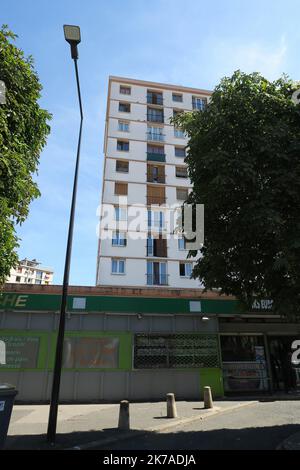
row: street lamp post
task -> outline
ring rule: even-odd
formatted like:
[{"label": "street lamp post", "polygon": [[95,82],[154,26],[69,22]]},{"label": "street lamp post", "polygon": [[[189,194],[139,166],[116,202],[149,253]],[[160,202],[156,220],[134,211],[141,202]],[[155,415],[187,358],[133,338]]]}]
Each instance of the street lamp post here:
[{"label": "street lamp post", "polygon": [[75,171],[69,224],[64,273],[62,294],[59,325],[56,349],[55,363],[54,368],[52,389],[49,414],[47,435],[47,439],[52,445],[55,441],[56,435],[57,418],[59,395],[62,365],[65,323],[70,265],[72,247],[75,207],[76,203],[77,185],[79,165],[83,115],[80,88],[77,63],[78,55],[77,45],[81,42],[80,29],[78,26],[64,25],[64,33],[66,41],[69,42],[71,49],[71,56],[74,61],[79,104],[80,116],[80,122]]}]

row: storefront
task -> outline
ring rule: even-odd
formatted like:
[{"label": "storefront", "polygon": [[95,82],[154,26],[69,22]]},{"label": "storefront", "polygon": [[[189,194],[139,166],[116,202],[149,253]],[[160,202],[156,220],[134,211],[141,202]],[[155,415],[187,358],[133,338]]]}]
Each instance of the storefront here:
[{"label": "storefront", "polygon": [[284,392],[295,391],[300,384],[299,368],[292,363],[292,345],[293,341],[300,338],[300,324],[289,323],[271,314],[267,315],[255,313],[251,315],[229,316],[225,318],[220,315],[219,322],[220,342],[224,390],[225,394],[232,394],[267,393],[280,391]]}]

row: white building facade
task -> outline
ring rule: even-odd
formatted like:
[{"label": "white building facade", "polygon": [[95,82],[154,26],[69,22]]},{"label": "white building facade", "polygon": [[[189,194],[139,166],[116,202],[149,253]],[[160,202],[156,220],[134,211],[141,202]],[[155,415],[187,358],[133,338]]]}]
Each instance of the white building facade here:
[{"label": "white building facade", "polygon": [[203,90],[110,76],[109,80],[104,147],[104,162],[97,270],[97,285],[152,287],[196,288],[201,286],[198,280],[190,279],[194,261],[188,258],[184,240],[174,233],[175,207],[180,208],[191,190],[191,184],[187,174],[187,166],[185,162],[187,139],[181,130],[175,128],[170,119],[178,113],[195,109],[203,110],[212,92]]},{"label": "white building facade", "polygon": [[32,260],[25,259],[20,261],[17,267],[12,269],[9,277],[6,282],[9,283],[29,284],[44,285],[51,285],[53,282],[53,276],[54,272],[52,268],[40,266],[42,265],[34,259]]}]

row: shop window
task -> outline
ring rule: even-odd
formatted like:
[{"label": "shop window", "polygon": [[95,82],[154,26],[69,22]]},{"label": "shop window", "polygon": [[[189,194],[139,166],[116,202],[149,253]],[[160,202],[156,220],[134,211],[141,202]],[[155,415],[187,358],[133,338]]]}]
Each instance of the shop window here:
[{"label": "shop window", "polygon": [[134,341],[134,367],[137,369],[177,368],[219,367],[218,342],[216,335],[186,334],[136,334]]},{"label": "shop window", "polygon": [[100,338],[88,337],[70,337],[64,339],[63,358],[63,368],[85,368],[89,369],[98,368],[118,368],[119,346],[119,338],[104,337]]}]

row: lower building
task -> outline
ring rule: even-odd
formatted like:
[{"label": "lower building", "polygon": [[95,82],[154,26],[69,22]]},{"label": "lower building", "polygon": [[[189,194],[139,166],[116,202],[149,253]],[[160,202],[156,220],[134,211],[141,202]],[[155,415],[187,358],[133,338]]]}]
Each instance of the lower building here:
[{"label": "lower building", "polygon": [[19,262],[17,267],[11,269],[10,274],[6,281],[7,283],[26,284],[49,285],[53,283],[53,276],[54,272],[52,268],[42,266],[36,259],[30,260],[26,258]]},{"label": "lower building", "polygon": [[[122,399],[137,400],[164,400],[166,393],[174,392],[178,400],[197,400],[201,398],[204,385],[211,385],[214,397],[220,397],[228,393],[270,392],[275,388],[285,388],[287,384],[287,375],[283,369],[283,361],[288,360],[291,341],[300,337],[300,324],[285,323],[269,311],[259,310],[241,314],[238,301],[232,297],[224,297],[212,292],[204,293],[198,289],[154,289],[98,287],[69,287],[63,366],[60,397],[63,402],[114,402]],[[61,286],[33,286],[7,284],[0,298],[0,352],[6,352],[0,356],[0,381],[14,384],[19,391],[18,400],[22,402],[44,402],[50,400],[61,295]],[[295,385],[298,377],[293,369],[295,380]]]}]

